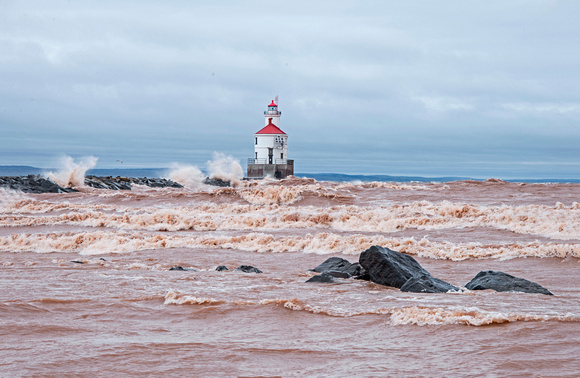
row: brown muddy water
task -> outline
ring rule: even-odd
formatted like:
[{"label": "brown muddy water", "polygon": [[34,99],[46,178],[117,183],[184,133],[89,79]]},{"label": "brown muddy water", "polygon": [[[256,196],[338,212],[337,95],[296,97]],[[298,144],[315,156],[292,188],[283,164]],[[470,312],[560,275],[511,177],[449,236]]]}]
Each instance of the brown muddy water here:
[{"label": "brown muddy water", "polygon": [[[0,190],[0,376],[82,376],[143,375],[180,376],[466,376],[578,376],[580,372],[580,264],[580,184],[521,184],[498,181],[438,183],[335,183],[293,178],[280,181],[243,182],[237,188],[192,187],[179,189],[135,187],[131,192],[81,188],[81,193],[33,195]],[[304,283],[314,273],[307,271],[334,255],[356,262],[360,253],[373,244],[411,254],[434,276],[461,287],[481,270],[499,270],[537,282],[556,295],[552,296],[484,291],[438,294],[409,293],[363,281],[346,279],[337,284]],[[262,274],[233,271],[238,265],[251,265],[263,270]],[[176,265],[197,271],[168,271]],[[226,265],[230,271],[214,271],[217,265]]]}]

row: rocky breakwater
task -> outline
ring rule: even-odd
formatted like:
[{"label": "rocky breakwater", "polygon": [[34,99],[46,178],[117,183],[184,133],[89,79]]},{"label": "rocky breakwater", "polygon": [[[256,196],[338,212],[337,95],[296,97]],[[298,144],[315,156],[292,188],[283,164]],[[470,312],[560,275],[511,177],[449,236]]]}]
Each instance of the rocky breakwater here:
[{"label": "rocky breakwater", "polygon": [[20,191],[27,193],[64,193],[77,192],[77,189],[63,187],[45,178],[35,175],[30,175],[26,176],[6,177],[0,177],[0,187]]},{"label": "rocky breakwater", "polygon": [[[148,178],[112,177],[86,176],[84,181],[86,186],[100,189],[121,190],[131,190],[133,185],[142,185],[150,187],[165,187],[182,188],[182,185],[171,180],[159,178]],[[36,175],[27,175],[29,176],[0,177],[0,188],[4,188],[21,191],[27,193],[67,193],[79,191],[73,187],[63,187],[46,178]]]},{"label": "rocky breakwater", "polygon": [[[85,186],[101,189],[118,190],[131,190],[133,185],[141,185],[151,187],[162,188],[166,187],[175,188],[182,188],[182,185],[172,180],[161,178],[142,178],[102,176],[92,176],[90,175],[85,177],[84,182]],[[46,178],[36,175],[30,175],[26,176],[14,176],[0,177],[0,188],[4,188],[16,190],[28,193],[64,193],[77,192],[78,190],[73,187],[63,187]],[[202,184],[222,187],[231,187],[231,182],[218,179],[211,179],[207,177]]]},{"label": "rocky breakwater", "polygon": [[109,176],[105,177],[93,176],[85,176],[85,185],[90,187],[102,189],[123,190],[131,190],[133,185],[142,185],[150,187],[165,187],[182,188],[182,185],[171,180],[159,178],[149,178],[145,177],[141,178],[121,177],[120,176],[114,177]]}]

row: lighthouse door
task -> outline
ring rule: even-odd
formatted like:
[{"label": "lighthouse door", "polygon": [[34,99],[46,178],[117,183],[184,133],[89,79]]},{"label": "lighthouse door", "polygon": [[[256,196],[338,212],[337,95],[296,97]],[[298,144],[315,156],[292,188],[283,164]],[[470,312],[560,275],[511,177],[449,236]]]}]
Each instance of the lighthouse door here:
[{"label": "lighthouse door", "polygon": [[267,164],[273,164],[273,148],[268,148],[268,159],[269,163]]}]

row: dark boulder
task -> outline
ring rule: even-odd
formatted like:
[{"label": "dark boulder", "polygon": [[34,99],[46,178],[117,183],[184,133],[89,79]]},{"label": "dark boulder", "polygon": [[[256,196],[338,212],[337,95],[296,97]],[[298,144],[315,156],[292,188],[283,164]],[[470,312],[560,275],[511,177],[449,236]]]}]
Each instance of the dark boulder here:
[{"label": "dark boulder", "polygon": [[176,266],[169,269],[171,271],[198,271],[192,268],[184,268],[181,266]]},{"label": "dark boulder", "polygon": [[332,275],[327,272],[312,277],[306,281],[306,283],[310,283],[314,282],[319,283],[335,283],[339,281]]},{"label": "dark boulder", "polygon": [[351,276],[358,276],[362,275],[366,273],[359,263],[351,263],[347,260],[339,257],[331,257],[326,260],[321,264],[311,270],[320,273],[328,271],[339,272],[343,272]]},{"label": "dark boulder", "polygon": [[221,265],[217,267],[214,269],[217,271],[228,271],[228,268],[225,266],[223,265]]},{"label": "dark boulder", "polygon": [[349,273],[341,271],[329,270],[324,272],[322,273],[324,273],[332,276],[338,278],[350,278],[352,277]]},{"label": "dark boulder", "polygon": [[[411,256],[379,246],[373,246],[360,254],[359,263],[366,271],[370,280],[378,284],[394,287],[409,292],[422,292],[437,293],[446,292],[450,290],[460,290],[454,286],[434,277],[427,271]],[[364,275],[360,278],[365,279]]]},{"label": "dark boulder", "polygon": [[235,270],[237,271],[241,271],[247,273],[263,273],[262,271],[257,268],[251,266],[245,265],[241,265]]},{"label": "dark boulder", "polygon": [[368,249],[360,254],[359,261],[360,265],[366,270],[370,277],[371,281],[383,285],[401,288],[411,277],[419,277],[425,275],[430,275],[414,258],[408,255],[379,246],[372,246]]},{"label": "dark boulder", "polygon": [[427,293],[445,293],[451,291],[458,291],[460,289],[444,281],[434,277],[430,275],[424,275],[417,277],[413,277],[406,281],[404,285],[399,289],[404,292]]},{"label": "dark boulder", "polygon": [[483,290],[490,289],[501,292],[513,292],[536,293],[548,295],[553,295],[552,293],[542,286],[538,284],[522,278],[519,278],[503,272],[489,270],[491,271],[480,271],[465,287],[470,290]]}]

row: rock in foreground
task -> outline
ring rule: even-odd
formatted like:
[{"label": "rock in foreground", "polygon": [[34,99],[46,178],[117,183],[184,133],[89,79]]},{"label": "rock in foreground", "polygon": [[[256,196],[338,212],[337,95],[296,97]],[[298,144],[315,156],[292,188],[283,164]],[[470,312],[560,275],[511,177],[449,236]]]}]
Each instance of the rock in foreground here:
[{"label": "rock in foreground", "polygon": [[237,268],[236,267],[236,271],[241,271],[247,273],[264,273],[260,270],[252,266],[246,265],[242,265]]},{"label": "rock in foreground", "polygon": [[536,293],[548,295],[553,295],[552,293],[542,286],[531,281],[513,276],[503,272],[489,270],[491,271],[480,271],[465,287],[470,290],[482,290],[491,289],[500,292],[513,292]]},{"label": "rock in foreground", "polygon": [[399,289],[404,292],[427,293],[445,293],[451,291],[459,291],[458,288],[440,279],[434,277],[430,275],[425,275],[418,277],[413,277],[406,281],[404,285]]},{"label": "rock in foreground", "polygon": [[405,291],[412,292],[442,293],[452,290],[459,290],[458,288],[446,282],[434,277],[427,271],[411,256],[379,246],[373,246],[360,254],[359,263],[367,272],[371,280],[376,283],[401,289]]},{"label": "rock in foreground", "polygon": [[321,264],[314,268],[312,271],[320,273],[331,271],[336,272],[343,272],[351,276],[358,276],[362,275],[366,273],[359,263],[352,264],[348,260],[338,257],[331,257],[326,260]]},{"label": "rock in foreground", "polygon": [[314,282],[321,283],[337,283],[338,281],[335,277],[327,272],[325,272],[319,275],[316,275],[307,280],[306,283],[310,283]]},{"label": "rock in foreground", "polygon": [[192,268],[185,268],[181,266],[176,266],[169,269],[171,271],[192,271],[196,272],[198,271]]},{"label": "rock in foreground", "polygon": [[359,263],[367,272],[373,282],[383,285],[400,288],[412,277],[419,277],[425,275],[430,275],[430,273],[420,266],[420,264],[411,256],[379,246],[371,246],[370,248],[362,252],[359,258]]}]

